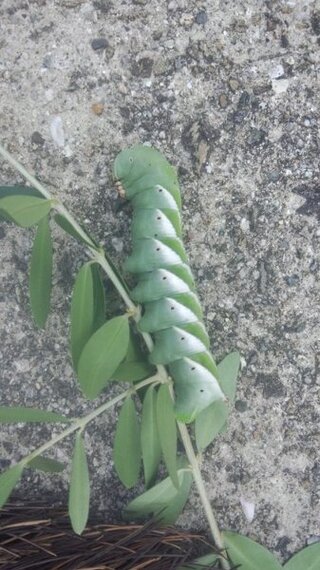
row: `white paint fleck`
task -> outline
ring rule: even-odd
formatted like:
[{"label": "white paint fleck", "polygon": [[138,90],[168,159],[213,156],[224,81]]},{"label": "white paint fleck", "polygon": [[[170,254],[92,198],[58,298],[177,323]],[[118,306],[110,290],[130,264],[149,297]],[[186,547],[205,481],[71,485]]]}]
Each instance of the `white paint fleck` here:
[{"label": "white paint fleck", "polygon": [[281,79],[275,80],[276,79],[272,80],[272,87],[275,93],[277,94],[281,94],[286,92],[289,86],[289,80],[285,79]]},{"label": "white paint fleck", "polygon": [[71,149],[70,145],[67,144],[64,149],[64,154],[66,158],[71,158],[73,154],[73,150]]},{"label": "white paint fleck", "polygon": [[240,503],[245,516],[248,522],[250,523],[253,521],[255,513],[255,504],[242,496],[240,496]]},{"label": "white paint fleck", "polygon": [[283,76],[284,74],[284,69],[282,65],[280,64],[278,64],[270,70],[269,75],[270,78],[273,79],[277,79]]},{"label": "white paint fleck", "polygon": [[123,241],[119,238],[115,237],[111,239],[114,249],[119,253],[123,252],[122,251],[124,246]]},{"label": "white paint fleck", "polygon": [[62,119],[60,116],[56,116],[52,118],[50,125],[50,132],[53,140],[57,147],[64,147],[65,143],[65,139]]},{"label": "white paint fleck", "polygon": [[248,233],[250,229],[250,224],[248,219],[244,218],[242,218],[240,224],[241,229],[244,233]]},{"label": "white paint fleck", "polygon": [[54,98],[54,93],[53,89],[50,88],[45,91],[45,97],[48,102],[52,101]]}]

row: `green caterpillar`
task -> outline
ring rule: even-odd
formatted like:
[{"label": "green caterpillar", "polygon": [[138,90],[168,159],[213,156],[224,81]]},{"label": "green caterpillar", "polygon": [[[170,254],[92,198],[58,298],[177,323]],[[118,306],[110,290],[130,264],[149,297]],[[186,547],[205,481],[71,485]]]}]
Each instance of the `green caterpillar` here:
[{"label": "green caterpillar", "polygon": [[178,420],[187,423],[193,421],[199,413],[213,402],[225,398],[217,380],[218,374],[217,368],[209,349],[209,338],[202,320],[202,310],[195,292],[195,285],[182,240],[181,211],[181,199],[176,171],[156,149],[140,145],[123,151],[115,159],[114,172],[120,193],[130,201],[133,207],[132,237],[133,243],[132,253],[125,263],[125,270],[135,275],[137,279],[137,284],[131,293],[132,299],[143,306],[143,313],[138,325],[140,331],[150,333],[154,341],[154,347],[149,358],[151,363],[168,366],[174,382],[176,416]]}]

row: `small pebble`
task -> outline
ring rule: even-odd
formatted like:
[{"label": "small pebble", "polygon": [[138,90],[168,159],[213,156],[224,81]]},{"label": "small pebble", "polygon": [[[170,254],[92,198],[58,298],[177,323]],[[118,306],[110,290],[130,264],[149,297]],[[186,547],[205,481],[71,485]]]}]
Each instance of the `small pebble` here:
[{"label": "small pebble", "polygon": [[93,39],[91,42],[91,46],[94,51],[99,50],[106,49],[109,45],[109,43],[107,39],[105,38],[96,38],[98,39]]},{"label": "small pebble", "polygon": [[207,14],[205,10],[200,10],[196,15],[195,19],[196,23],[200,25],[204,25],[208,20],[208,18]]},{"label": "small pebble", "polygon": [[297,274],[293,274],[293,275],[284,277],[284,281],[286,282],[289,287],[295,286],[299,281],[299,277]]},{"label": "small pebble", "polygon": [[276,182],[280,179],[281,175],[280,171],[274,170],[268,174],[268,180],[271,182]]},{"label": "small pebble", "polygon": [[229,88],[230,86],[231,91],[236,92],[239,88],[240,84],[239,84],[238,80],[234,79],[230,79],[228,83],[229,83]]},{"label": "small pebble", "polygon": [[101,103],[93,103],[91,107],[92,112],[96,115],[101,116],[104,110],[104,105]]},{"label": "small pebble", "polygon": [[43,146],[43,145],[45,141],[41,134],[37,131],[34,131],[31,136],[31,142],[34,144],[39,146]]},{"label": "small pebble", "polygon": [[219,103],[220,107],[224,109],[225,108],[228,106],[229,102],[229,101],[226,95],[224,93],[219,96]]},{"label": "small pebble", "polygon": [[191,27],[193,23],[193,15],[189,13],[190,14],[182,14],[182,15],[179,22],[180,24],[181,25],[187,29]]},{"label": "small pebble", "polygon": [[253,128],[250,135],[247,140],[248,144],[251,146],[257,146],[263,142],[265,140],[267,133],[262,129]]},{"label": "small pebble", "polygon": [[235,405],[236,410],[242,413],[246,411],[248,407],[247,402],[242,400],[236,400]]}]

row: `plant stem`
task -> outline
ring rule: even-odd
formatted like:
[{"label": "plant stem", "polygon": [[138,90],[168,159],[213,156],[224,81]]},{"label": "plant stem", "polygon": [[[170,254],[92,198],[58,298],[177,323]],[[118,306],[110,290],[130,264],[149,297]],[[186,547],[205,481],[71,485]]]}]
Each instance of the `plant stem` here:
[{"label": "plant stem", "polygon": [[71,426],[67,428],[62,432],[29,454],[20,461],[21,464],[28,464],[31,460],[40,455],[79,429],[79,430],[83,430],[87,424],[106,411],[127,397],[134,391],[154,383],[159,382],[159,378],[157,374],[138,383],[107,402],[106,402],[96,409],[85,416],[81,418],[76,419]]},{"label": "plant stem", "polygon": [[216,547],[218,548],[222,555],[220,561],[224,570],[230,570],[230,566],[227,559],[223,558],[226,554],[221,534],[210,503],[208,498],[199,466],[190,437],[189,433],[185,424],[177,422],[181,437],[186,453],[188,459],[190,463],[195,483],[204,509]]},{"label": "plant stem", "polygon": [[[107,275],[122,298],[127,307],[133,313],[133,317],[138,323],[140,316],[140,309],[132,301],[128,293],[101,250],[97,250],[97,248],[90,238],[64,206],[58,202],[54,207],[59,213],[63,215],[74,228],[84,239],[88,246],[90,256],[98,262]],[[223,551],[224,547],[222,538],[209,500],[205,489],[198,462],[189,433],[185,424],[178,422],[178,426],[186,453],[192,469],[194,478],[199,494],[210,528],[213,539],[217,547]],[[33,452],[27,458],[32,458],[42,453],[87,423],[83,423],[85,419],[89,417],[89,421],[113,405],[125,398],[130,391],[128,391],[108,402],[87,416],[83,419],[76,422],[59,435]],[[0,154],[36,188],[46,199],[53,199],[50,194],[34,176],[27,172],[27,170],[0,145]],[[154,378],[161,382],[165,382],[169,383],[172,398],[174,398],[174,394],[166,368],[163,365],[157,366],[157,374]],[[150,352],[153,347],[153,340],[149,333],[142,333],[146,346]],[[221,563],[224,570],[230,570],[229,562],[225,559],[221,557]],[[145,384],[141,383],[135,387],[138,389],[144,385],[148,385],[152,381],[148,379],[150,381],[144,380]]]},{"label": "plant stem", "polygon": [[6,160],[32,184],[32,186],[38,190],[45,198],[50,199],[52,198],[50,194],[35,177],[26,170],[24,166],[20,163],[0,144],[0,155]]}]

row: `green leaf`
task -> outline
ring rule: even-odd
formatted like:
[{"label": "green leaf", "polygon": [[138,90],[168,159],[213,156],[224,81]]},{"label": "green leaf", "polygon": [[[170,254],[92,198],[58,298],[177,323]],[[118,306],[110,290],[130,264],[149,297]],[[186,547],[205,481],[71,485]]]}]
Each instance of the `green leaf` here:
[{"label": "green leaf", "polygon": [[22,422],[20,423],[29,422],[54,423],[58,422],[67,423],[71,420],[59,414],[52,412],[33,408],[17,407],[12,407],[0,406],[0,423],[11,423]]},{"label": "green leaf", "polygon": [[5,504],[15,486],[20,479],[23,471],[23,467],[21,464],[17,464],[7,470],[0,475],[0,508]]},{"label": "green leaf", "polygon": [[241,570],[281,570],[281,566],[271,552],[259,544],[250,539],[235,532],[228,531],[222,533],[223,539],[229,555],[233,564],[236,565],[240,565]]},{"label": "green leaf", "polygon": [[182,474],[179,478],[180,487],[176,495],[163,511],[159,513],[158,517],[161,524],[165,525],[174,524],[182,512],[187,501],[189,497],[190,491],[191,486],[193,481],[193,478],[191,470],[185,470],[180,472]]},{"label": "green leaf", "polygon": [[77,432],[72,463],[72,467],[69,494],[69,514],[73,530],[80,535],[85,528],[88,519],[90,495],[90,486],[88,466],[87,462],[85,449],[81,433]]},{"label": "green leaf", "polygon": [[130,335],[127,353],[125,358],[125,362],[131,362],[136,361],[147,360],[147,355],[142,351],[141,346],[141,336],[137,334],[134,330],[130,329]]},{"label": "green leaf", "polygon": [[153,374],[154,368],[149,365],[148,362],[141,361],[143,362],[124,362],[120,364],[113,375],[113,380],[120,381],[136,382],[137,381],[142,380]]},{"label": "green leaf", "polygon": [[192,475],[190,471],[183,468],[178,470],[179,490],[174,486],[170,477],[168,477],[129,503],[124,512],[125,519],[143,519],[149,515],[153,515],[157,522],[165,525],[174,523],[183,509],[186,501],[189,495],[190,488],[192,481]]},{"label": "green leaf", "polygon": [[154,386],[150,386],[146,392],[143,402],[141,429],[141,437],[142,457],[143,461],[145,484],[147,488],[154,480],[156,476],[161,457],[161,448],[158,430],[156,409],[157,395]]},{"label": "green leaf", "polygon": [[138,335],[130,329],[130,334],[128,348],[124,362],[121,363],[113,375],[113,379],[119,381],[124,381],[135,382],[146,378],[154,374],[155,368],[148,362],[147,355],[143,353],[141,349]]},{"label": "green leaf", "polygon": [[38,197],[44,199],[42,194],[36,189],[31,187],[25,186],[21,186],[17,185],[19,186],[0,186],[0,199],[10,196],[33,196]]},{"label": "green leaf", "polygon": [[[195,421],[195,434],[197,447],[199,451],[204,450],[215,438],[220,433],[226,431],[226,427],[229,414],[228,406],[222,401],[216,401],[200,412]],[[236,389],[236,382],[239,370],[240,360],[240,356],[238,352],[233,352],[226,357],[218,366],[218,372],[221,388],[230,401],[234,401]]]},{"label": "green leaf", "polygon": [[101,274],[101,269],[99,264],[95,263],[91,264],[91,268],[93,284],[93,328],[94,332],[104,324],[106,320],[106,307],[105,290]]},{"label": "green leaf", "polygon": [[320,566],[320,544],[319,542],[304,548],[294,555],[284,564],[283,569],[286,570],[319,570]]},{"label": "green leaf", "polygon": [[113,456],[115,467],[120,480],[127,488],[131,488],[136,484],[139,478],[141,462],[140,429],[134,403],[130,396],[125,401],[121,409],[118,420],[114,443]]},{"label": "green leaf", "polygon": [[74,367],[76,370],[81,353],[84,347],[94,332],[95,309],[94,304],[94,293],[93,276],[90,262],[82,266],[76,278],[73,291],[71,305],[71,349]]},{"label": "green leaf", "polygon": [[80,242],[91,247],[95,247],[94,246],[98,248],[98,246],[93,238],[89,235],[87,230],[83,228],[84,233],[88,235],[88,239],[87,239],[73,227],[73,226],[64,216],[60,214],[56,214],[55,219],[56,223],[67,233]]},{"label": "green leaf", "polygon": [[218,561],[220,558],[217,554],[211,553],[213,554],[208,554],[196,559],[193,561],[184,565],[179,567],[177,570],[205,570],[206,568],[210,569],[214,563]]},{"label": "green leaf", "polygon": [[177,433],[176,422],[173,407],[173,402],[167,385],[164,384],[159,387],[157,398],[157,418],[158,430],[163,457],[169,474],[174,484],[178,489],[179,486],[179,482],[177,474]]},{"label": "green leaf", "polygon": [[155,514],[162,510],[174,499],[178,492],[176,488],[173,484],[171,478],[169,476],[153,487],[131,501],[126,507],[124,512],[125,518],[143,518],[150,514]]},{"label": "green leaf", "polygon": [[218,369],[221,387],[223,391],[227,397],[231,402],[235,400],[236,387],[236,383],[239,372],[240,362],[240,354],[237,352],[233,352],[226,356],[218,365]]},{"label": "green leaf", "polygon": [[197,447],[199,451],[204,450],[214,439],[222,429],[228,417],[228,408],[224,401],[216,401],[200,412],[195,421],[195,435]]},{"label": "green leaf", "polygon": [[49,213],[53,201],[27,195],[23,196],[8,196],[0,199],[0,214],[2,210],[17,224],[22,227],[29,227],[36,224]]},{"label": "green leaf", "polygon": [[41,455],[36,457],[29,462],[28,461],[27,467],[45,472],[52,473],[58,473],[62,472],[65,468],[64,464],[56,460],[42,456]]},{"label": "green leaf", "polygon": [[108,382],[112,377],[115,371],[126,355],[129,339],[129,326],[127,314],[110,320],[97,330],[89,340],[82,351],[78,366],[78,374],[81,386],[84,393],[90,399],[95,398],[104,389]]},{"label": "green leaf", "polygon": [[39,223],[33,247],[31,261],[29,286],[31,307],[34,319],[38,327],[43,328],[46,322],[50,308],[50,303],[52,284],[52,265],[53,249],[48,216],[45,216]]},{"label": "green leaf", "polygon": [[[33,196],[38,197],[44,199],[42,194],[34,188],[29,187],[25,186],[15,186],[11,187],[7,186],[0,186],[0,199],[5,197],[12,196]],[[0,220],[3,219],[10,222],[15,222],[11,217],[0,210]]]}]

